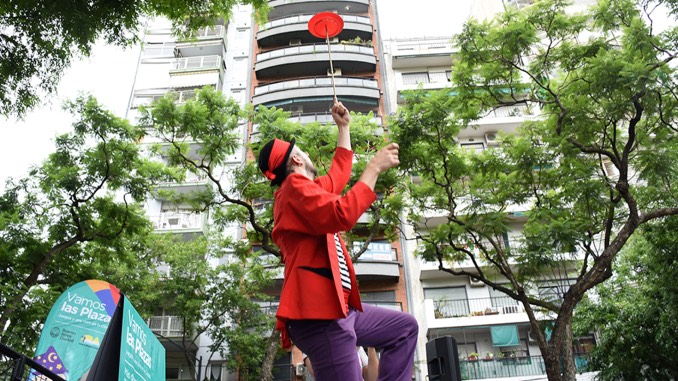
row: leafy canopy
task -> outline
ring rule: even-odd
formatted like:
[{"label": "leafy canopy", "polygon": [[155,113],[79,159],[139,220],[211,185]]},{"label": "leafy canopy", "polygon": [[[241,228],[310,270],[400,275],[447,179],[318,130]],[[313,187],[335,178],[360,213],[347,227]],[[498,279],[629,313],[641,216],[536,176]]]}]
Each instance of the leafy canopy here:
[{"label": "leafy canopy", "polygon": [[72,0],[47,1],[43,0],[6,0],[0,3],[0,114],[22,116],[39,102],[42,94],[54,92],[64,69],[68,68],[74,57],[89,56],[95,41],[101,39],[110,44],[129,46],[138,42],[146,20],[153,17],[165,17],[171,21],[177,34],[187,36],[194,30],[212,25],[217,20],[230,18],[232,8],[240,4],[253,5],[256,19],[261,22],[265,20],[268,8],[266,0],[213,0],[207,1],[175,0],[98,0],[94,1]]}]

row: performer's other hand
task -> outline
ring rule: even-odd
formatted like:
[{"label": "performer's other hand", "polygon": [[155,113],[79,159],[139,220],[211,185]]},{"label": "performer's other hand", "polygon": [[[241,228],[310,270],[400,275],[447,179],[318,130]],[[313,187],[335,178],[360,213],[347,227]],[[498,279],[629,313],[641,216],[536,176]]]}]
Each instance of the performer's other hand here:
[{"label": "performer's other hand", "polygon": [[399,147],[397,143],[391,143],[386,146],[378,151],[372,159],[368,165],[372,166],[379,172],[377,173],[382,173],[389,169],[399,165],[399,161],[398,152]]},{"label": "performer's other hand", "polygon": [[342,103],[337,101],[334,104],[332,108],[332,115],[335,122],[339,128],[348,128],[350,123],[350,114],[346,107],[344,107]]}]

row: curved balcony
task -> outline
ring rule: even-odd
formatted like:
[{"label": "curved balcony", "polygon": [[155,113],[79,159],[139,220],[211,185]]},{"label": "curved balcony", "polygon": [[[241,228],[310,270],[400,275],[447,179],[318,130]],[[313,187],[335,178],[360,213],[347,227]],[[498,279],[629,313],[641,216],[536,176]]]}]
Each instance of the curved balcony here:
[{"label": "curved balcony", "polygon": [[326,1],[304,0],[273,0],[268,3],[270,9],[267,17],[272,20],[291,15],[314,13],[329,11],[342,11],[342,13],[361,14],[367,13],[369,9],[370,0],[348,0],[338,1],[332,0]]},{"label": "curved balcony", "polygon": [[[333,96],[331,77],[317,77],[278,82],[256,87],[252,101],[253,105],[279,106],[284,104],[310,102],[330,102]],[[377,81],[372,79],[345,77],[336,77],[335,81],[337,96],[346,104],[352,103],[378,105],[380,95]]]},{"label": "curved balcony", "polygon": [[[259,80],[284,76],[303,76],[326,75],[330,67],[328,49],[327,44],[310,44],[273,50],[268,52],[258,54],[255,66],[256,75]],[[354,45],[334,44],[330,45],[333,67],[345,75],[361,73],[373,73],[376,69],[376,57],[372,47]]]},{"label": "curved balcony", "polygon": [[[257,33],[257,39],[259,46],[263,48],[288,45],[293,41],[303,44],[325,41],[314,36],[308,32],[308,21],[314,16],[309,14],[288,17],[271,21],[265,24]],[[336,37],[339,41],[351,39],[359,37],[363,40],[371,40],[373,27],[369,17],[350,15],[342,15],[344,22],[344,27],[340,34]]]}]

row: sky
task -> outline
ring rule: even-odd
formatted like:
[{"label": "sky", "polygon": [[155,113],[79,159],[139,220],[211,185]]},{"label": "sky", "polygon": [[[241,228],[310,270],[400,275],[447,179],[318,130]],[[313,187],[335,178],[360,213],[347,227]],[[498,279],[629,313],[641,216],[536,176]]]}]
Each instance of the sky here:
[{"label": "sky", "polygon": [[[56,93],[45,97],[40,107],[27,114],[23,120],[0,118],[0,162],[0,189],[4,188],[5,180],[9,177],[19,178],[24,176],[31,165],[38,165],[54,148],[53,142],[56,136],[70,131],[75,118],[60,108],[64,101],[75,98],[81,93],[93,94],[101,104],[118,116],[124,116],[132,89],[135,71],[139,56],[140,46],[125,49],[100,43],[94,47],[91,57],[74,61],[70,68],[65,71]],[[461,23],[468,18],[471,0],[418,0],[415,7],[411,0],[380,0],[377,4],[379,23],[382,39],[449,36],[456,32]]]}]

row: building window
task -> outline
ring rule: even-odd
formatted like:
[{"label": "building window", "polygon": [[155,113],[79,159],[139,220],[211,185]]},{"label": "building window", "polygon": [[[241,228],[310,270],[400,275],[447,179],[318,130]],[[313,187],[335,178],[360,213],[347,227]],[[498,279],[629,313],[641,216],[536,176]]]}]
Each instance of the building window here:
[{"label": "building window", "polygon": [[576,279],[562,279],[560,280],[551,280],[542,282],[538,287],[539,297],[545,300],[558,304],[562,303],[565,294],[569,289],[572,284],[576,283]]},{"label": "building window", "polygon": [[[491,300],[492,307],[508,307],[503,311],[511,311],[510,307],[515,306],[517,307],[519,303],[514,299],[508,296],[502,292],[489,287],[488,288]],[[502,285],[510,289],[510,284],[508,283]],[[516,307],[516,312],[518,309]]]},{"label": "building window", "polygon": [[209,371],[209,380],[212,381],[226,381],[222,379],[223,368],[222,364],[212,364],[208,367]]},{"label": "building window", "polygon": [[361,293],[361,301],[365,304],[373,305],[374,306],[402,311],[402,307],[401,303],[396,301],[395,291],[381,291],[377,292],[369,292]]},{"label": "building window", "polygon": [[480,142],[467,142],[463,143],[460,143],[461,148],[471,151],[482,152],[485,148],[484,143]]},{"label": "building window", "polygon": [[447,318],[465,316],[469,316],[470,312],[469,303],[465,286],[459,287],[433,288],[424,288],[424,299],[432,299],[434,302],[434,310],[435,318]]},{"label": "building window", "polygon": [[429,77],[428,72],[418,72],[416,73],[402,73],[403,83],[407,85],[422,83],[429,83]]},{"label": "building window", "polygon": [[293,372],[293,368],[291,364],[291,353],[289,352],[284,354],[280,357],[275,360],[273,367],[273,381],[288,381],[296,379]]}]

